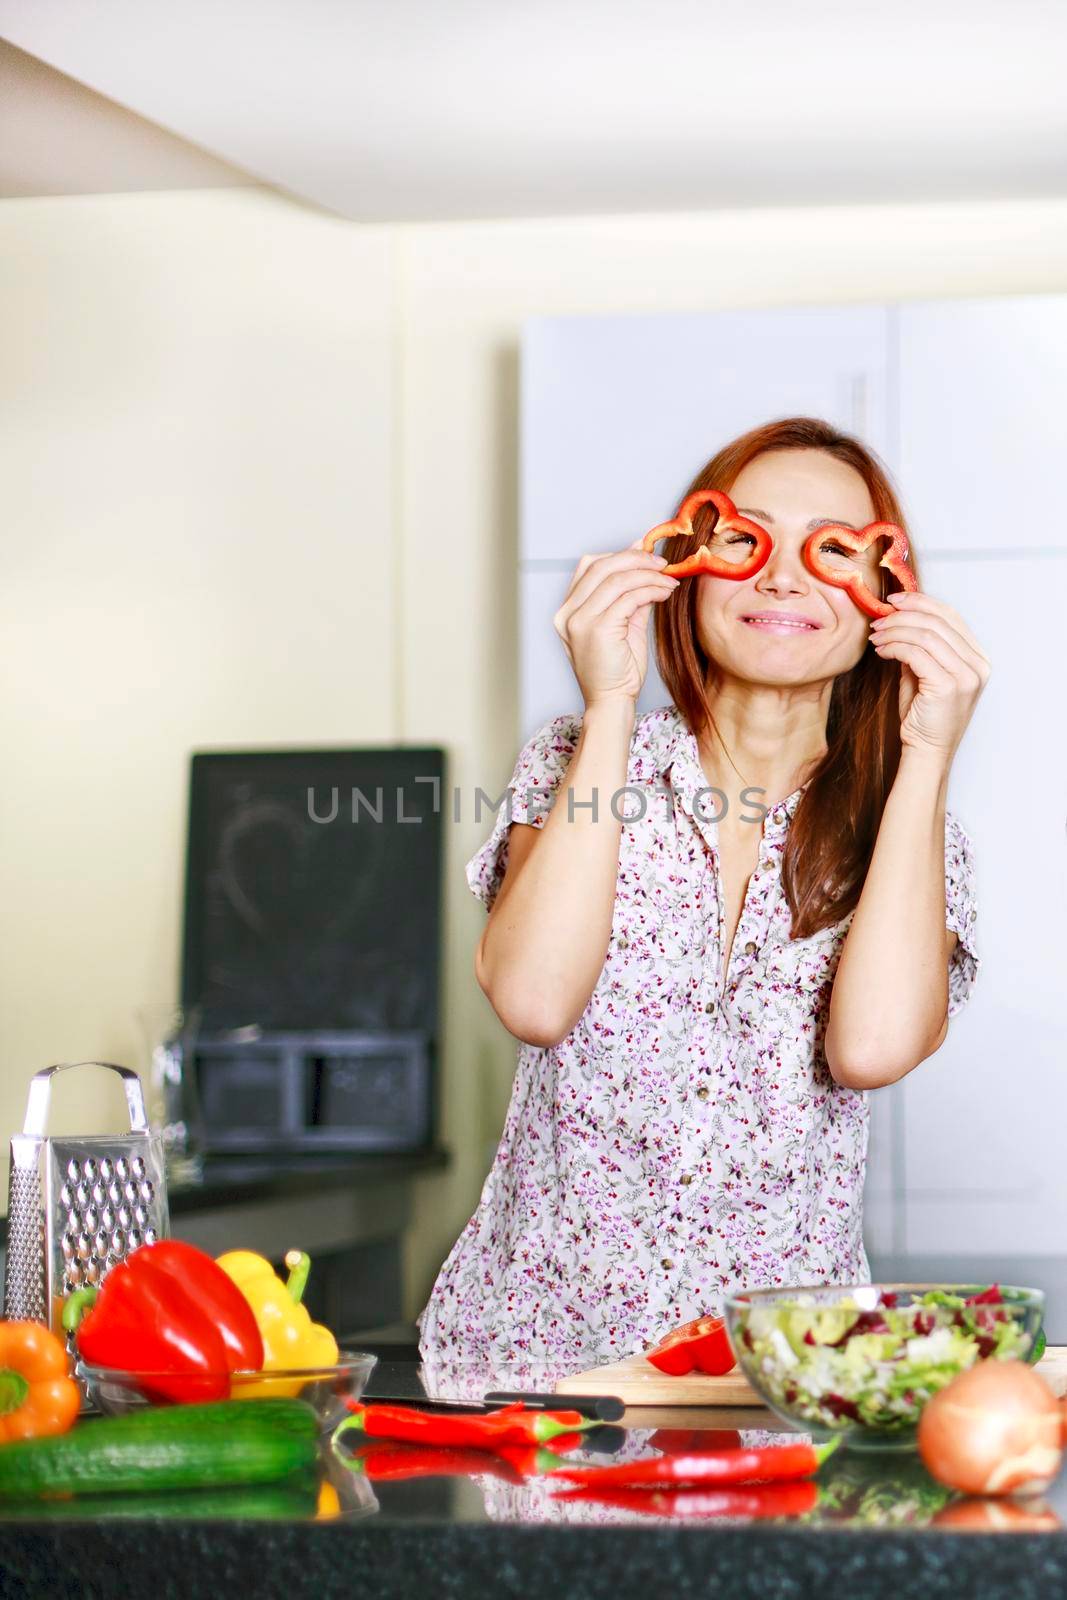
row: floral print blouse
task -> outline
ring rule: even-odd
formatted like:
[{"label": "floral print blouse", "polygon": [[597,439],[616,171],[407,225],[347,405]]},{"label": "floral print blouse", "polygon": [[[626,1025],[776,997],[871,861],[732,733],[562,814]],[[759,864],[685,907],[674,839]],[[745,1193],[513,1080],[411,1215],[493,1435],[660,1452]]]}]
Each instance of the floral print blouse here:
[{"label": "floral print blouse", "polygon": [[[695,736],[681,712],[669,704],[636,717],[625,792],[614,801],[623,821],[612,931],[604,967],[583,1015],[565,1040],[547,1049],[521,1043],[504,1130],[476,1209],[442,1266],[418,1323],[424,1379],[435,1392],[480,1393],[493,1372],[543,1382],[643,1351],[676,1323],[719,1309],[725,1293],[745,1287],[870,1281],[862,1234],[862,1198],[869,1125],[868,1094],[836,1084],[822,1049],[836,964],[852,915],[808,937],[793,941],[780,870],[786,834],[802,788],[768,810],[724,980],[722,965],[723,894],[718,869],[717,827]],[[490,908],[504,878],[510,820],[543,826],[581,734],[580,713],[550,719],[522,748],[492,831],[465,869],[470,889]],[[949,1017],[961,1010],[978,973],[972,841],[949,812],[945,830],[946,923],[958,936],[949,971]]]}]

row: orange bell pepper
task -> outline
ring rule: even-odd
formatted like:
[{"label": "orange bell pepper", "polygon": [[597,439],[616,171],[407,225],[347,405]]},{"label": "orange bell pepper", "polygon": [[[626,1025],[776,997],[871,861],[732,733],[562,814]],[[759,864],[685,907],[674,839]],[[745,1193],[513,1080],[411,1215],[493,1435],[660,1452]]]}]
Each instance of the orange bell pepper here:
[{"label": "orange bell pepper", "polygon": [[67,1354],[63,1342],[44,1325],[33,1321],[0,1321],[0,1442],[65,1433],[72,1427],[80,1410],[81,1396],[77,1385],[69,1374]]}]

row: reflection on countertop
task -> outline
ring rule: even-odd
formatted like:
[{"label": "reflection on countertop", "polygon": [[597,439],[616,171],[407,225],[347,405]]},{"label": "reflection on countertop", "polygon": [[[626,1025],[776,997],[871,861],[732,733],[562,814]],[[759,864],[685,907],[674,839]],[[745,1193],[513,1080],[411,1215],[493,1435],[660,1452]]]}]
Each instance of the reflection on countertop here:
[{"label": "reflection on countertop", "polygon": [[[687,1500],[681,1516],[654,1499],[614,1503],[558,1498],[544,1455],[532,1450],[509,1462],[457,1453],[434,1461],[411,1445],[382,1451],[352,1432],[335,1448],[324,1438],[319,1480],[309,1485],[160,1498],[54,1504],[0,1512],[0,1565],[5,1593],[109,1596],[230,1593],[239,1574],[264,1574],[270,1594],[360,1597],[523,1597],[538,1591],[588,1600],[642,1600],[666,1590],[678,1596],[728,1592],[737,1600],[788,1593],[791,1600],[837,1591],[888,1600],[912,1593],[1041,1600],[1067,1589],[1067,1479],[1060,1479],[1043,1501],[991,1506],[962,1501],[932,1481],[913,1452],[834,1454],[787,1518],[753,1515],[768,1496],[738,1515],[739,1502]],[[583,1437],[559,1459],[594,1464],[735,1444],[772,1443],[788,1430],[762,1409],[728,1412],[671,1408],[631,1410],[599,1440]],[[382,1344],[367,1396],[415,1397],[426,1391],[415,1351]],[[469,1387],[484,1392],[508,1375],[471,1373]]]}]

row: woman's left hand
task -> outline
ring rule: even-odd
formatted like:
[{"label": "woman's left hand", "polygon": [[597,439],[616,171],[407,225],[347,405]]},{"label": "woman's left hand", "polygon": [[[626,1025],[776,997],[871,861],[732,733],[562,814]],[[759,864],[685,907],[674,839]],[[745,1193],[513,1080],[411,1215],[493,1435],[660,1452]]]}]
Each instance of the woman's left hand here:
[{"label": "woman's left hand", "polygon": [[902,663],[899,700],[902,745],[935,756],[949,766],[991,672],[990,662],[957,612],[928,594],[904,591],[888,597],[896,614],[875,621],[871,628],[871,642],[881,658]]}]

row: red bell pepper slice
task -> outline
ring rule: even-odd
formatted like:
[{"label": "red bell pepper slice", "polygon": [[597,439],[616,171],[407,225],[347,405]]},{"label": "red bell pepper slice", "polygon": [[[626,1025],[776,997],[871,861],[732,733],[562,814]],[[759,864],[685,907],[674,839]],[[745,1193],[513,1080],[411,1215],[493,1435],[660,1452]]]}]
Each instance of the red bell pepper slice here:
[{"label": "red bell pepper slice", "polygon": [[751,537],[754,541],[752,553],[739,563],[726,561],[703,544],[689,557],[660,569],[663,574],[676,577],[703,574],[736,580],[752,577],[767,563],[773,546],[770,534],[760,525],[740,515],[729,496],[718,491],[700,490],[687,497],[673,520],[656,526],[643,537],[642,548],[649,553],[655,553],[655,544],[659,539],[677,537],[694,538],[693,516],[701,506],[712,505],[717,516],[708,533],[724,530]]},{"label": "red bell pepper slice", "polygon": [[724,1375],[737,1364],[725,1330],[725,1322],[721,1317],[705,1316],[685,1324],[674,1330],[646,1354],[646,1359],[661,1372],[681,1377],[696,1370],[708,1375]]},{"label": "red bell pepper slice", "polygon": [[914,573],[908,565],[909,547],[906,534],[899,525],[887,522],[872,522],[858,532],[843,525],[825,524],[814,531],[803,545],[803,558],[809,570],[823,582],[846,590],[859,608],[872,619],[893,614],[895,609],[874,595],[859,572],[829,564],[822,551],[822,545],[832,540],[854,554],[860,554],[878,539],[889,538],[890,544],[878,563],[895,577],[903,590],[917,593],[918,585]]},{"label": "red bell pepper slice", "polygon": [[204,1402],[229,1396],[229,1373],[239,1365],[262,1366],[262,1345],[250,1337],[244,1316],[217,1281],[221,1277],[231,1289],[236,1287],[210,1257],[188,1245],[170,1250],[173,1240],[140,1247],[110,1269],[99,1289],[88,1287],[70,1295],[63,1310],[63,1326],[76,1333],[78,1353],[90,1364],[137,1374],[152,1374],[152,1382],[141,1386],[151,1399],[179,1402]]}]

